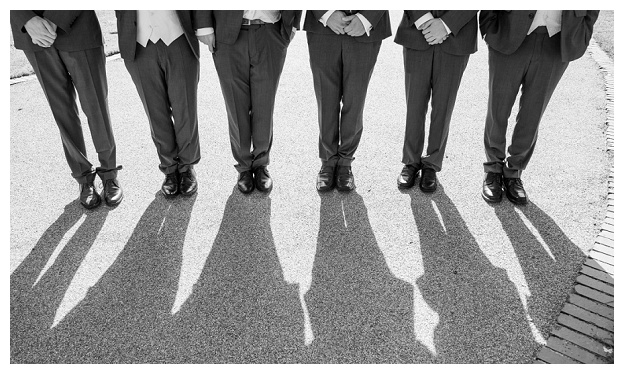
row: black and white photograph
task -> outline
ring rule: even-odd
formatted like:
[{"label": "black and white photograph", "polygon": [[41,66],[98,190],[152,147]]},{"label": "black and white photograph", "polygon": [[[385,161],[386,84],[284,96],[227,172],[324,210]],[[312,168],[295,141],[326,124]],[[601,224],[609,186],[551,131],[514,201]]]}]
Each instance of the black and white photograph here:
[{"label": "black and white photograph", "polygon": [[[615,364],[614,339],[615,158],[614,91],[614,6],[601,10],[403,10],[420,4],[404,2],[366,3],[366,7],[389,6],[393,10],[10,10],[9,126],[4,127],[10,162],[5,241],[9,254],[9,347],[11,370],[26,370],[32,364],[410,364],[396,369],[420,370],[414,364]],[[72,3],[57,7],[215,7],[209,2]],[[217,8],[333,6],[334,2],[217,2]],[[606,4],[543,2],[544,7]],[[475,7],[493,7],[493,2],[476,2]],[[352,366],[329,369],[357,370]]]}]

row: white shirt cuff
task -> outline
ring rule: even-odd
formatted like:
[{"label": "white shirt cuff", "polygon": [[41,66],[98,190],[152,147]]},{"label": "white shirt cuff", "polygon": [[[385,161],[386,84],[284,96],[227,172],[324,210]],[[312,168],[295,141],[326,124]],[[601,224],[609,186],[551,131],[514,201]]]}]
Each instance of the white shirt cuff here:
[{"label": "white shirt cuff", "polygon": [[210,27],[205,27],[207,28],[201,28],[196,30],[195,33],[196,36],[200,36],[209,35],[214,33],[214,28]]},{"label": "white shirt cuff", "polygon": [[336,11],[334,10],[328,10],[320,19],[319,21],[323,24],[324,27],[326,27],[326,25],[328,18]]},{"label": "white shirt cuff", "polygon": [[421,28],[420,28],[422,25],[423,24],[429,20],[434,18],[430,11],[428,12],[415,21],[414,24],[418,30],[421,30]]},{"label": "white shirt cuff", "polygon": [[355,15],[359,18],[363,25],[365,29],[367,36],[370,36],[370,30],[372,29],[372,25],[364,16],[359,13],[358,13]]},{"label": "white shirt cuff", "polygon": [[446,24],[442,19],[440,19],[442,22],[445,28],[448,35],[452,34],[451,33],[451,31]]}]

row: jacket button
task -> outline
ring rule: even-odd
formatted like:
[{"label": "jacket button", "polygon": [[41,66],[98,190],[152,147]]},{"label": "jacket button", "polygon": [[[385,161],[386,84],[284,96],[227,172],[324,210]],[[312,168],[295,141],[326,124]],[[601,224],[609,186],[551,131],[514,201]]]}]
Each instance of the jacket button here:
[{"label": "jacket button", "polygon": [[535,18],[534,17],[534,13],[529,13],[528,17],[531,19]]}]

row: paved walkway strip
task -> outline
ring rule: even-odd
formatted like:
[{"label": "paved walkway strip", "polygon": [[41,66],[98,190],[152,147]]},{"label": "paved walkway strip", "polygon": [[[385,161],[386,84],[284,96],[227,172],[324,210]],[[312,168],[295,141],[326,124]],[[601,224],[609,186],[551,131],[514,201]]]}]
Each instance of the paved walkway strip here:
[{"label": "paved walkway strip", "polygon": [[[607,210],[605,219],[594,245],[580,271],[572,292],[562,310],[547,342],[537,353],[534,363],[565,364],[574,364],[581,363],[594,364],[613,363],[614,327],[614,209],[614,178],[615,172],[612,167],[608,181]],[[607,116],[606,143],[608,151],[614,152],[614,93],[614,69],[613,62],[592,38],[588,50],[604,75],[607,105],[606,106]]]}]

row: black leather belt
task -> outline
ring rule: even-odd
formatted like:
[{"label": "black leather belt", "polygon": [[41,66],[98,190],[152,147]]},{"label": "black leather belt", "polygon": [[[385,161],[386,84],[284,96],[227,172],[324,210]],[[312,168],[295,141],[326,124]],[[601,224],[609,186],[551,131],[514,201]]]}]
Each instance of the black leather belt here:
[{"label": "black leather belt", "polygon": [[250,25],[259,25],[267,23],[259,19],[255,19],[251,20],[244,18],[243,17],[242,24],[243,26]]}]

